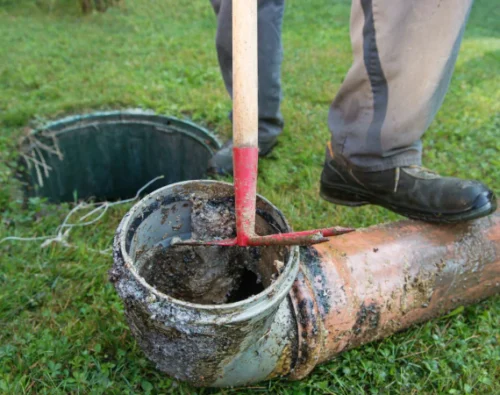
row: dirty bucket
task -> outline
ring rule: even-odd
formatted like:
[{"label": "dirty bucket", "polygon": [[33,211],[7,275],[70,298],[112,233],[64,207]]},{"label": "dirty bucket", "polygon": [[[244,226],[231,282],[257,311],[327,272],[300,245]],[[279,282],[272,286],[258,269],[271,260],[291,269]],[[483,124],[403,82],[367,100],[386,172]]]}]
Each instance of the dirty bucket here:
[{"label": "dirty bucket", "polygon": [[[182,247],[203,249],[213,251],[203,263],[206,267],[206,284],[187,259],[179,259],[172,268],[156,257],[148,261],[143,258],[156,248],[167,252],[179,247],[168,247],[174,237],[189,238],[191,234],[193,213],[196,201],[227,203],[228,207],[234,206],[234,185],[213,181],[188,181],[167,186],[152,193],[136,204],[123,219],[117,231],[114,242],[114,265],[110,272],[110,278],[125,306],[125,313],[133,335],[149,359],[170,376],[200,386],[220,386],[259,381],[271,376],[279,366],[294,359],[294,351],[289,346],[296,338],[296,325],[287,295],[297,275],[299,266],[299,247]],[[291,231],[282,213],[263,197],[257,196],[256,230],[263,235]],[[214,294],[218,303],[211,303],[191,289],[188,295],[185,287],[176,289],[175,275],[184,284],[191,283],[201,288],[206,287],[210,279],[215,281],[203,296],[228,285],[220,279],[226,277],[231,283],[231,291],[225,300]],[[244,255],[243,262],[254,261],[253,273],[246,273],[245,269],[233,271],[238,265],[237,258],[228,263],[228,272],[220,273],[220,268],[229,262],[218,262],[218,258],[231,248]],[[272,260],[276,256],[280,256],[283,262],[276,267],[278,260]],[[230,301],[233,294],[240,296]]]},{"label": "dirty bucket", "polygon": [[34,131],[25,137],[21,143],[18,176],[23,184],[25,195],[45,197],[53,203],[92,198],[103,200],[113,200],[131,198],[143,186],[157,176],[165,176],[145,191],[150,192],[156,188],[180,181],[204,178],[209,159],[220,146],[216,138],[207,130],[190,122],[139,110],[100,112],[86,115],[69,117],[50,123],[43,128]]}]

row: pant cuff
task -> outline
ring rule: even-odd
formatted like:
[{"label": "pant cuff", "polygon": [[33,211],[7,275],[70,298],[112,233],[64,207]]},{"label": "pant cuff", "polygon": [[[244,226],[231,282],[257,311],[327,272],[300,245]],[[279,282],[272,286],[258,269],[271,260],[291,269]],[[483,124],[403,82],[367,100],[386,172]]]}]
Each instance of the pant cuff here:
[{"label": "pant cuff", "polygon": [[349,158],[347,158],[336,150],[332,148],[329,143],[326,152],[326,160],[333,160],[342,164],[343,165],[356,171],[365,172],[378,172],[401,167],[414,166],[412,165],[420,166],[422,162],[421,159],[421,152],[416,150],[412,150],[400,153],[387,158],[379,157],[354,156]]}]

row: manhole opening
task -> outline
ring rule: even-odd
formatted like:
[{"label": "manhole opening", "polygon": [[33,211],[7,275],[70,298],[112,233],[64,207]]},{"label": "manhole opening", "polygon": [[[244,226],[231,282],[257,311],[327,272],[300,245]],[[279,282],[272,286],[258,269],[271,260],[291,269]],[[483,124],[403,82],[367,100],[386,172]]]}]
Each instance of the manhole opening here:
[{"label": "manhole opening", "polygon": [[70,117],[48,124],[45,128],[35,131],[25,138],[21,144],[18,175],[23,184],[25,195],[45,197],[52,202],[65,202],[77,199],[119,200],[134,197],[139,189],[156,177],[165,176],[143,192],[148,193],[160,187],[176,182],[205,178],[207,165],[210,158],[220,145],[216,138],[207,130],[190,122],[142,111],[130,110],[128,111],[96,113],[87,115]]}]

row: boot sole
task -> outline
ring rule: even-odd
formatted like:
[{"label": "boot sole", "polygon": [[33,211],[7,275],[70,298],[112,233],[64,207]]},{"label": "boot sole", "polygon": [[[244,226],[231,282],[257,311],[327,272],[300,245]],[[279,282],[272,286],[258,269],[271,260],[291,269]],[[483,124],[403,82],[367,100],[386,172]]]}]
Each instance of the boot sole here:
[{"label": "boot sole", "polygon": [[320,191],[320,197],[325,200],[331,203],[338,204],[346,206],[355,207],[359,207],[365,205],[372,204],[368,201],[364,200],[356,194],[347,192],[346,191],[336,190],[337,193],[334,197],[324,192],[323,188],[325,187],[321,186]]},{"label": "boot sole", "polygon": [[277,139],[264,151],[260,151],[259,153],[259,157],[264,157],[270,154],[278,143]]},{"label": "boot sole", "polygon": [[395,205],[359,189],[344,185],[325,185],[321,182],[320,191],[320,197],[329,202],[352,207],[357,207],[369,204],[381,206],[405,217],[412,219],[435,223],[454,223],[472,220],[486,216],[494,212],[497,206],[494,200],[478,208],[459,213],[446,214],[440,213],[429,213],[415,210]]}]

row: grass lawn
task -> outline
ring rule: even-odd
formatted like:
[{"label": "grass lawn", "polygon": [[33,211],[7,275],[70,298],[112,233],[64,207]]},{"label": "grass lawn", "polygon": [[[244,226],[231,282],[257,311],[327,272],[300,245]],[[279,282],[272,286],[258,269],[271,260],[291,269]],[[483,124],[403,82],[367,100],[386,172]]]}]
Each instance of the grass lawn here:
[{"label": "grass lawn", "polygon": [[[0,392],[9,394],[30,393],[234,393],[271,392],[291,394],[335,393],[467,393],[500,394],[500,296],[377,342],[343,354],[330,363],[316,368],[312,375],[300,382],[277,380],[261,383],[249,389],[220,390],[198,389],[167,379],[144,357],[129,333],[118,297],[106,278],[112,259],[95,251],[109,247],[113,233],[129,206],[112,208],[102,222],[73,232],[70,240],[74,248],[55,246],[40,250],[38,243],[0,243]],[[26,236],[47,234],[57,226],[71,207],[50,205],[33,198],[23,210],[10,167],[15,161],[16,142],[26,126],[62,116],[102,109],[140,107],[199,122],[226,138],[231,129],[227,114],[230,104],[219,73],[214,46],[215,19],[208,0],[133,0],[102,13],[81,16],[74,0],[0,0],[0,239],[9,235]],[[330,205],[318,199],[318,183],[328,131],[326,126],[327,108],[351,63],[348,29],[350,2],[343,0],[287,1],[284,36],[285,51],[283,112],[288,126],[271,158],[260,163],[259,192],[280,207],[296,229],[304,229],[336,224],[360,227],[400,219],[393,213],[374,207],[352,209]],[[424,164],[445,174],[482,179],[500,194],[500,10],[497,0],[480,0],[475,3],[449,94],[425,138]]]}]

